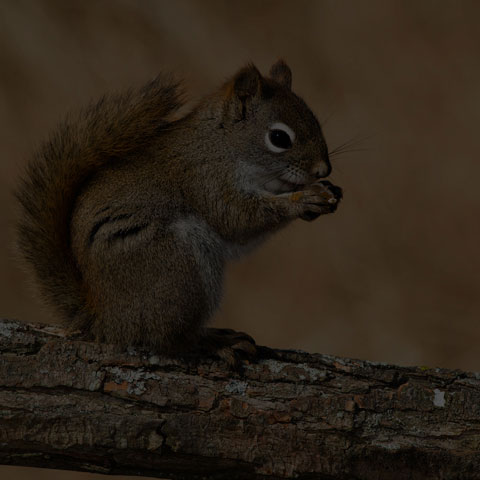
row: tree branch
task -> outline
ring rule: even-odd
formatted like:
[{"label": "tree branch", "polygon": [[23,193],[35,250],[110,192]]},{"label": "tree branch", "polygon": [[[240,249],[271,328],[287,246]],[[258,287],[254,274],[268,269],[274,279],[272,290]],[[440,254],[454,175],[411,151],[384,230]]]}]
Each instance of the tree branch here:
[{"label": "tree branch", "polygon": [[258,363],[246,365],[243,373],[232,373],[220,362],[211,359],[193,360],[169,359],[137,351],[119,352],[112,346],[72,340],[56,327],[3,320],[0,324],[0,463],[4,464],[186,479],[276,479],[280,478],[321,479],[480,479],[480,375],[441,369],[400,367],[302,352],[262,350]]}]

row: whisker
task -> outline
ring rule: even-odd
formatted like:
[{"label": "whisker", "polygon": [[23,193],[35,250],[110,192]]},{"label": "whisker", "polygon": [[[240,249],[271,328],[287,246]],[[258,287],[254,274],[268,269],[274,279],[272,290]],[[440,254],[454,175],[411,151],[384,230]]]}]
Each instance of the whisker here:
[{"label": "whisker", "polygon": [[280,170],[277,170],[273,172],[270,173],[270,175],[263,177],[265,178],[265,182],[263,183],[266,183],[274,179],[281,177],[284,173],[284,169]]},{"label": "whisker", "polygon": [[293,183],[297,183],[295,182],[296,178],[296,175],[292,172],[288,170],[287,170],[286,174],[283,178],[288,182]]},{"label": "whisker", "polygon": [[263,188],[264,187],[266,183],[270,182],[272,180],[279,178],[284,172],[284,171],[288,169],[288,166],[283,166],[276,168],[273,172],[269,172],[269,174],[265,177],[260,180],[264,182],[261,184]]},{"label": "whisker", "polygon": [[350,149],[344,148],[346,149],[336,151],[331,153],[329,153],[329,157],[332,158],[337,157],[335,156],[342,155],[347,153],[356,152],[360,152],[371,151],[371,149],[365,148],[356,148]]},{"label": "whisker", "polygon": [[360,141],[355,141],[352,139],[341,144],[330,151],[329,150],[329,154],[333,154],[337,152],[341,151],[352,146],[354,146],[360,143]]},{"label": "whisker", "polygon": [[323,118],[319,122],[322,127],[324,127],[338,111],[338,108],[333,108],[335,109],[331,109],[329,113]]},{"label": "whisker", "polygon": [[371,136],[364,136],[362,137],[355,137],[341,144],[328,152],[329,156],[332,157],[339,154],[362,151],[366,151],[370,149],[364,148],[351,148],[357,146],[371,138]]}]

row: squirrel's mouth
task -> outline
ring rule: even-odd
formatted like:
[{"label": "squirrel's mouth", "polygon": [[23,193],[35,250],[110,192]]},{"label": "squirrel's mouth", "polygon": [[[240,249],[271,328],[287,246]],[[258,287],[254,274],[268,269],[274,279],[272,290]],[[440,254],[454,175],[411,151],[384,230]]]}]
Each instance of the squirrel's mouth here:
[{"label": "squirrel's mouth", "polygon": [[264,185],[267,191],[273,194],[278,194],[294,192],[300,190],[304,187],[304,184],[296,183],[292,182],[279,178],[268,181],[265,185]]}]

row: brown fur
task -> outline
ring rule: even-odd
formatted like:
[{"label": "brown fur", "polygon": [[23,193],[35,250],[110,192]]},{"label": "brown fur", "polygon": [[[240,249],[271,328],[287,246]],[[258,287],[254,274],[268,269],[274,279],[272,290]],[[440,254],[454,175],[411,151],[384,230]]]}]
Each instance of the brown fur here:
[{"label": "brown fur", "polygon": [[[19,243],[24,256],[33,266],[43,294],[59,311],[66,322],[101,341],[124,345],[145,344],[164,351],[190,349],[220,301],[224,264],[260,242],[265,236],[298,217],[307,218],[334,211],[341,194],[339,189],[327,184],[312,184],[330,171],[326,146],[319,124],[304,102],[291,91],[291,71],[281,60],[272,67],[271,78],[264,78],[252,64],[241,70],[217,92],[207,97],[189,114],[177,121],[168,121],[169,116],[182,105],[177,85],[160,77],[138,90],[105,97],[79,114],[66,120],[40,150],[28,168],[17,195],[24,209],[19,228]],[[280,154],[267,150],[265,136],[274,122],[286,124],[296,132],[293,146]],[[228,332],[222,348],[242,343],[244,351],[252,350],[245,338]]]}]

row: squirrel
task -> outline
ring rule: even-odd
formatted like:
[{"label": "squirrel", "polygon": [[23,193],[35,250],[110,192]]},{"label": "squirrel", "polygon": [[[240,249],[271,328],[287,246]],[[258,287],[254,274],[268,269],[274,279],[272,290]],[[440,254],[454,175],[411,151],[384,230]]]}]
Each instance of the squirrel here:
[{"label": "squirrel", "polygon": [[274,63],[267,78],[252,64],[248,64],[179,119],[173,116],[184,105],[182,84],[162,74],[139,89],[103,96],[98,102],[65,119],[29,162],[16,194],[22,208],[18,228],[18,243],[22,256],[32,267],[42,295],[58,312],[69,329],[82,332],[87,339],[124,346],[144,346],[166,354],[188,352],[201,347],[231,363],[256,354],[255,342],[248,334],[205,327],[220,303],[225,263],[248,252],[273,233],[298,218],[310,221],[322,214],[334,212],[342,196],[341,189],[324,180],[331,172],[327,146],[319,122],[303,100],[291,91],[292,73],[284,61]]}]

